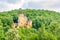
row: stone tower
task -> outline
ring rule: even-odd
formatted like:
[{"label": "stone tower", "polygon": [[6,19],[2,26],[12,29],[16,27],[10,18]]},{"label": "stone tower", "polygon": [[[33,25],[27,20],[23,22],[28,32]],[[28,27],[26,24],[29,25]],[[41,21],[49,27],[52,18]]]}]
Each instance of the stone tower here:
[{"label": "stone tower", "polygon": [[25,26],[27,21],[27,17],[23,14],[19,14],[18,17],[18,26]]}]

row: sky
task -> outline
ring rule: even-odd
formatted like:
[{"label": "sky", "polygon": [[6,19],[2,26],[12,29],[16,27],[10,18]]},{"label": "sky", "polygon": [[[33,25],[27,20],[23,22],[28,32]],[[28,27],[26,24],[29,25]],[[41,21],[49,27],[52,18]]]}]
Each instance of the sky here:
[{"label": "sky", "polygon": [[28,8],[29,9],[40,9],[53,10],[59,12],[60,12],[60,0],[0,0],[0,12],[4,11],[8,11],[21,8],[24,9]]}]

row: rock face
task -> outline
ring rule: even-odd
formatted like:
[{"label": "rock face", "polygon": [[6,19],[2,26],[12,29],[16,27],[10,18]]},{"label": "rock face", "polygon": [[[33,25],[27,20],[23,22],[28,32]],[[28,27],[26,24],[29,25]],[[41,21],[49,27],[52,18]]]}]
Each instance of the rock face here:
[{"label": "rock face", "polygon": [[18,15],[18,23],[11,24],[13,25],[11,27],[13,28],[17,26],[18,27],[22,27],[31,28],[32,26],[32,20],[28,20],[28,18],[22,13]]},{"label": "rock face", "polygon": [[18,19],[18,26],[25,26],[27,22],[27,17],[23,14],[19,14]]}]

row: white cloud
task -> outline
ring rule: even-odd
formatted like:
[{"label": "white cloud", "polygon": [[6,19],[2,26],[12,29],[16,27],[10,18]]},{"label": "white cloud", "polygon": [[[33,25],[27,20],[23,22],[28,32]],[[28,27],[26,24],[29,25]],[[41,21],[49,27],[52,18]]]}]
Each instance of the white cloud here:
[{"label": "white cloud", "polygon": [[[6,11],[7,10],[8,11],[9,10],[19,9],[19,8],[35,8],[36,9],[36,8],[39,8],[39,9],[49,9],[49,10],[56,10],[56,11],[59,11],[60,10],[60,7],[59,8],[57,8],[59,4],[58,3],[60,2],[59,0],[0,0],[0,11]],[[31,5],[29,5],[30,2],[33,2],[31,3],[32,4],[32,6]],[[57,6],[55,6],[56,4]],[[57,4],[58,4],[58,5]]]},{"label": "white cloud", "polygon": [[[59,10],[60,10],[59,3],[60,3],[60,1],[59,0],[30,0],[30,1],[28,1],[28,3],[24,4],[25,5],[25,8],[35,8],[36,9],[38,7],[40,9],[54,10],[54,11],[57,11],[60,12]],[[29,2],[31,2],[31,4],[28,4]],[[34,2],[32,3],[32,2]],[[37,4],[37,5],[36,5]],[[57,4],[58,4],[58,5]],[[38,6],[39,5],[39,6]],[[57,5],[57,6],[56,6]],[[40,8],[39,7],[40,7]],[[59,7],[59,8],[58,7]]]},{"label": "white cloud", "polygon": [[49,0],[51,1],[46,1],[44,5],[44,6],[49,8],[50,7],[54,5],[60,1],[58,0]]},{"label": "white cloud", "polygon": [[[0,4],[0,11],[5,11],[17,9],[21,8],[24,3],[24,0],[21,0],[21,2],[15,3],[16,4],[5,2],[1,1]],[[1,5],[3,5],[6,7],[4,9],[3,6],[1,7]]]}]

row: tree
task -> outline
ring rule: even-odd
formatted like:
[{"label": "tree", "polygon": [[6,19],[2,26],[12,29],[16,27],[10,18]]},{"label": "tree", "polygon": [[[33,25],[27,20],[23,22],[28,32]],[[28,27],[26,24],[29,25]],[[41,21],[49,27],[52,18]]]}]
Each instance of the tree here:
[{"label": "tree", "polygon": [[0,26],[0,40],[5,40],[5,34],[2,26]]},{"label": "tree", "polygon": [[20,36],[18,34],[16,29],[9,29],[7,33],[6,34],[6,38],[4,39],[9,40],[20,40]]},{"label": "tree", "polygon": [[57,38],[52,34],[46,31],[45,26],[45,24],[42,24],[41,29],[40,27],[38,32],[39,38],[39,40],[57,40]]}]

